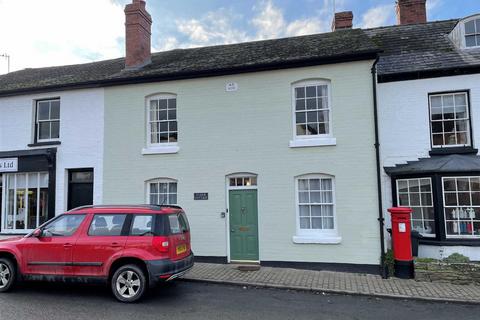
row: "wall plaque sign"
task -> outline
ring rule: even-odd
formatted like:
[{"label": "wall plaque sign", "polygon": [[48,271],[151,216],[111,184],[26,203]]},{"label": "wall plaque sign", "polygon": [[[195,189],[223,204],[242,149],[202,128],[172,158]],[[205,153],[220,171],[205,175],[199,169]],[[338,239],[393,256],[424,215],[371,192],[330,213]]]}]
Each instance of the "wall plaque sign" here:
[{"label": "wall plaque sign", "polygon": [[194,193],[194,200],[208,200],[208,193]]},{"label": "wall plaque sign", "polygon": [[18,170],[18,158],[2,158],[4,159],[0,159],[0,172],[17,172]]}]

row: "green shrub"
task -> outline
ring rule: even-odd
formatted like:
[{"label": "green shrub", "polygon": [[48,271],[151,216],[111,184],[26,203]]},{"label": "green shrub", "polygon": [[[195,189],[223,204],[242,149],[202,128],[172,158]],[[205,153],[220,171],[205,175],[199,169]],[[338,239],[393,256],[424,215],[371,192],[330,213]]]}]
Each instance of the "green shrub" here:
[{"label": "green shrub", "polygon": [[415,261],[421,263],[432,263],[436,262],[438,263],[439,261],[437,259],[429,258],[416,258]]},{"label": "green shrub", "polygon": [[470,259],[469,258],[458,253],[453,253],[448,257],[443,260],[444,262],[449,263],[469,263],[470,261]]}]

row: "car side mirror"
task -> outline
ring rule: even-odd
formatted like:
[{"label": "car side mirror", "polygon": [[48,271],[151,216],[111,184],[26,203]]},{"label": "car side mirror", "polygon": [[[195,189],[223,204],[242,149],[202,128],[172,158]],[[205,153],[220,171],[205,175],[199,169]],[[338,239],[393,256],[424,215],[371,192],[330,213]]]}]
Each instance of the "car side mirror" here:
[{"label": "car side mirror", "polygon": [[32,236],[37,238],[41,237],[43,232],[42,231],[41,229],[36,229],[32,234]]}]

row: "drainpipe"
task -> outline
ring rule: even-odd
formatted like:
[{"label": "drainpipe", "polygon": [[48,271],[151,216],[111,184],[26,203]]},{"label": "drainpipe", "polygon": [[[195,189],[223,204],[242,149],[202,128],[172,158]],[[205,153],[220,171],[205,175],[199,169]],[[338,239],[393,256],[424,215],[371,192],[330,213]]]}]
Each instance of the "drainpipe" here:
[{"label": "drainpipe", "polygon": [[378,120],[377,93],[376,68],[379,58],[377,57],[371,68],[373,89],[373,99],[374,117],[375,139],[375,151],[376,161],[377,181],[378,203],[378,217],[380,236],[381,253],[380,260],[380,272],[383,279],[387,278],[387,275],[385,267],[385,247],[384,222],[382,198],[381,172],[380,151]]}]

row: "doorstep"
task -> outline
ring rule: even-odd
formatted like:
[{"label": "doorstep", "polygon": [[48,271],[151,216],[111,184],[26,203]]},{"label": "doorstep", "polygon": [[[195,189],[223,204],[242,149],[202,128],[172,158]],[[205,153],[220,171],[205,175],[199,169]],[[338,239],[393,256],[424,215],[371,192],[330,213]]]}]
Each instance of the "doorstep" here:
[{"label": "doorstep", "polygon": [[239,271],[236,265],[221,264],[195,263],[194,267],[185,275],[181,279],[185,281],[190,281],[260,287],[307,291],[328,293],[358,295],[393,298],[461,303],[480,304],[480,286],[472,285],[457,285],[441,283],[423,282],[418,282],[414,280],[404,280],[395,278],[383,279],[377,275],[353,273],[324,271],[302,270],[287,268],[262,267],[257,271]]}]

